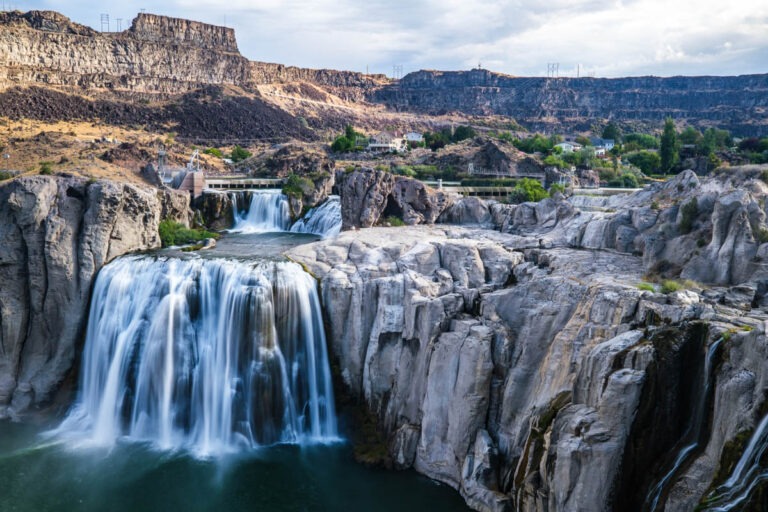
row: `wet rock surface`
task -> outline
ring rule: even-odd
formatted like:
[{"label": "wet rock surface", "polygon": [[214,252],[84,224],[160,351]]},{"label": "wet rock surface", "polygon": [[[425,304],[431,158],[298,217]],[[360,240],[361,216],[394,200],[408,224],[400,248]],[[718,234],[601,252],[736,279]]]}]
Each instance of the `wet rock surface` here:
[{"label": "wet rock surface", "polygon": [[35,176],[15,179],[0,186],[0,320],[0,416],[15,413],[48,401],[72,367],[84,327],[91,285],[99,268],[122,254],[159,247],[158,225],[161,219],[168,218],[185,223],[189,222],[188,197],[174,192],[101,180],[92,182],[77,178]]}]

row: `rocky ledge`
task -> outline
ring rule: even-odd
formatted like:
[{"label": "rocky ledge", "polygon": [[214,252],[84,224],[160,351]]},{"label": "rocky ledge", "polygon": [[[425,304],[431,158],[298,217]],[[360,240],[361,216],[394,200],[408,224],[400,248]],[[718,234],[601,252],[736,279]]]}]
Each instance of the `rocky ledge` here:
[{"label": "rocky ledge", "polygon": [[99,269],[114,258],[127,253],[160,247],[158,226],[161,219],[167,218],[189,224],[189,196],[171,191],[101,180],[94,182],[72,177],[33,176],[15,179],[0,186],[0,336],[0,417],[49,401],[73,366],[77,345],[82,339],[91,286]]},{"label": "rocky ledge", "polygon": [[[648,509],[655,500],[658,510],[691,511],[718,485],[724,482],[765,411],[768,373],[762,261],[765,187],[757,169],[742,169],[701,182],[688,172],[669,182],[623,198],[553,199],[539,204],[475,206],[488,212],[499,231],[449,226],[417,226],[344,232],[337,238],[291,249],[288,254],[319,278],[331,345],[346,386],[372,410],[386,439],[389,459],[397,468],[411,468],[456,488],[476,510],[602,511]],[[637,285],[658,275],[689,278],[677,290]],[[696,197],[697,210],[683,208]]]}]

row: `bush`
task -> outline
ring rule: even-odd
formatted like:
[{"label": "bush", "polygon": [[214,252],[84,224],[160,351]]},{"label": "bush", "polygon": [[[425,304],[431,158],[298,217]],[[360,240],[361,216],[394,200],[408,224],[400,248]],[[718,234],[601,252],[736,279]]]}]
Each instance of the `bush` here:
[{"label": "bush", "polygon": [[230,157],[233,163],[237,163],[251,157],[252,153],[243,148],[237,145],[233,149]]},{"label": "bush", "polygon": [[549,194],[552,195],[557,192],[563,194],[565,193],[565,186],[563,185],[558,184],[554,184],[550,186],[549,190]]},{"label": "bush", "polygon": [[4,181],[12,178],[13,176],[13,174],[7,171],[4,171],[0,170],[0,181]]},{"label": "bush", "polygon": [[662,282],[661,291],[662,293],[667,294],[682,290],[684,285],[676,281],[672,280],[666,280]]},{"label": "bush", "polygon": [[768,243],[768,229],[761,227],[754,232],[754,237],[760,244],[767,243]]},{"label": "bush", "polygon": [[549,197],[549,195],[537,179],[523,178],[515,187],[515,189],[511,196],[512,201],[517,203],[526,202],[537,202]]},{"label": "bush", "polygon": [[288,176],[282,189],[282,193],[287,196],[295,198],[300,198],[306,193],[311,192],[314,187],[312,181],[307,178],[299,176],[295,174],[292,174]]},{"label": "bush", "polygon": [[358,146],[358,142],[363,140],[366,138],[360,133],[355,131],[351,125],[346,125],[344,134],[336,137],[331,145],[331,150],[338,153],[357,151]]},{"label": "bush", "polygon": [[158,230],[163,247],[199,242],[208,238],[218,239],[221,235],[201,229],[194,229],[186,228],[183,224],[167,219],[160,222]]},{"label": "bush", "polygon": [[660,157],[657,152],[645,151],[638,151],[626,155],[626,160],[637,168],[646,175],[653,174],[659,170],[661,163]]},{"label": "bush", "polygon": [[405,222],[401,219],[399,217],[393,216],[389,216],[385,218],[381,224],[386,225],[388,225],[394,227],[400,227],[405,226]]},{"label": "bush", "polygon": [[203,151],[204,154],[208,154],[214,156],[218,158],[222,158],[224,157],[223,153],[220,149],[211,147],[212,148],[208,148]]},{"label": "bush", "polygon": [[39,174],[44,175],[51,175],[53,174],[52,163],[50,162],[42,162],[40,165],[40,169]]},{"label": "bush", "polygon": [[694,197],[682,207],[682,216],[679,225],[680,233],[687,234],[692,231],[695,220],[698,215],[698,206],[697,199]]},{"label": "bush", "polygon": [[652,283],[642,282],[637,285],[638,290],[644,291],[655,292],[655,287]]}]

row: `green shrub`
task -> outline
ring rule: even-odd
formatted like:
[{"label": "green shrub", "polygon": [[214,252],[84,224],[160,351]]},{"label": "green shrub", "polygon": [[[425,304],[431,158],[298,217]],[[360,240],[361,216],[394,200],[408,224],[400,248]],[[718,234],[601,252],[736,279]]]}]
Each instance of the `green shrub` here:
[{"label": "green shrub", "polygon": [[661,291],[662,293],[667,294],[682,290],[684,285],[676,281],[672,280],[666,280],[662,282]]},{"label": "green shrub", "polygon": [[660,205],[658,201],[657,200],[653,200],[651,203],[650,208],[653,210],[657,211],[660,209]]},{"label": "green shrub", "polygon": [[290,174],[287,178],[285,183],[282,189],[282,193],[287,196],[295,198],[299,198],[306,194],[310,193],[314,187],[312,181],[307,178],[299,176],[295,174]]},{"label": "green shrub", "polygon": [[538,180],[529,178],[522,178],[515,187],[514,191],[511,195],[511,200],[518,203],[525,202],[537,202],[549,197],[548,192],[543,188],[542,184]]},{"label": "green shrub", "polygon": [[158,230],[163,247],[199,242],[208,238],[218,239],[221,235],[201,229],[194,229],[186,228],[184,225],[169,219],[160,222]]},{"label": "green shrub", "polygon": [[203,151],[204,154],[208,154],[214,156],[218,158],[223,158],[223,153],[220,149],[212,147],[208,148]]},{"label": "green shrub", "polygon": [[565,186],[560,184],[552,184],[549,189],[549,194],[552,195],[557,192],[564,194],[565,192]]},{"label": "green shrub", "polygon": [[399,217],[393,216],[389,216],[385,218],[381,224],[386,225],[388,225],[394,227],[398,227],[405,226],[405,222],[401,219]]},{"label": "green shrub", "polygon": [[698,215],[698,206],[697,199],[694,197],[682,207],[682,216],[679,225],[680,233],[687,234],[692,231],[695,220]]},{"label": "green shrub", "polygon": [[41,161],[39,174],[44,175],[51,175],[53,174],[52,163],[50,162],[42,162]]},{"label": "green shrub", "polygon": [[761,244],[766,243],[768,243],[768,229],[761,227],[759,228],[758,228],[754,234],[755,235],[755,239]]},{"label": "green shrub", "polygon": [[637,285],[638,290],[644,291],[655,292],[655,287],[652,283],[642,282]]},{"label": "green shrub", "polygon": [[230,158],[233,163],[237,163],[251,157],[252,153],[243,148],[238,145],[236,145],[232,151]]},{"label": "green shrub", "polygon": [[12,178],[13,176],[13,174],[7,171],[4,171],[0,170],[0,181],[4,181]]}]

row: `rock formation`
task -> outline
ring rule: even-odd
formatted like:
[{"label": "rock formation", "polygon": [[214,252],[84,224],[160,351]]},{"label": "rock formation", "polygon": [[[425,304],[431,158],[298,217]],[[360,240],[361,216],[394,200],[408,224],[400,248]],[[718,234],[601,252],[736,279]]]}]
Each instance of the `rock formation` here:
[{"label": "rock formation", "polygon": [[385,171],[366,168],[361,168],[348,173],[343,171],[337,172],[337,180],[342,206],[343,229],[364,228],[371,227],[386,217],[392,216],[402,220],[406,225],[431,224],[458,198],[439,190],[434,189],[417,180],[391,174]]},{"label": "rock formation", "polygon": [[[713,484],[721,483],[733,466],[733,444],[757,426],[765,412],[767,368],[761,355],[768,349],[762,305],[766,291],[759,255],[764,251],[752,231],[764,228],[765,185],[759,182],[761,168],[735,169],[702,182],[691,173],[631,195],[606,199],[550,199],[537,204],[490,205],[490,214],[502,232],[446,226],[371,229],[342,233],[338,238],[295,248],[288,253],[319,278],[332,348],[345,383],[373,411],[386,435],[390,458],[397,467],[410,467],[458,489],[473,509],[490,511],[517,510],[583,511],[644,510],[656,499],[661,511],[692,511]],[[638,289],[648,269],[670,276],[694,277],[708,283],[665,294]],[[361,192],[388,178],[372,172],[352,179]],[[681,212],[694,196],[700,205],[696,214]],[[698,262],[711,260],[709,269]]]},{"label": "rock formation", "polygon": [[15,179],[0,186],[0,280],[3,284],[0,295],[0,417],[49,400],[72,367],[85,325],[90,289],[96,274],[103,265],[122,254],[159,247],[158,223],[165,218],[189,224],[188,196],[169,191],[105,181],[90,182],[77,178],[35,176]]}]

